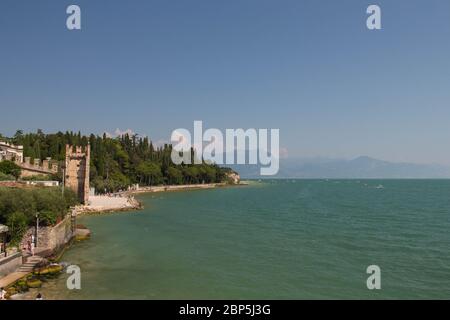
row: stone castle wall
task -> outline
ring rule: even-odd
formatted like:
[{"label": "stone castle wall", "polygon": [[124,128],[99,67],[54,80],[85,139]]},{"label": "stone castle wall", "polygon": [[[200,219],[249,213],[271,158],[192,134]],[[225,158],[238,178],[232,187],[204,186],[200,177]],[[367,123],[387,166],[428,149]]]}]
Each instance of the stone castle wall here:
[{"label": "stone castle wall", "polygon": [[42,161],[39,159],[35,159],[31,163],[31,157],[23,157],[23,146],[18,146],[0,141],[0,161],[6,160],[14,162],[21,167],[21,177],[28,177],[38,175],[47,175],[56,174],[58,171],[58,166],[57,162],[51,160],[51,158],[47,158]]},{"label": "stone castle wall", "polygon": [[90,152],[90,146],[88,145],[84,148],[79,146],[75,147],[66,144],[66,153],[65,176],[65,186],[73,190],[78,195],[80,202],[84,204],[88,204],[89,194],[90,189],[89,180]]},{"label": "stone castle wall", "polygon": [[[88,144],[86,147],[66,145],[65,173],[64,174],[65,186],[73,190],[78,196],[81,203],[88,204],[90,189],[89,181],[90,157],[90,147]],[[32,162],[30,157],[23,157],[23,146],[17,146],[4,142],[0,142],[0,161],[7,160],[13,161],[21,167],[21,177],[29,177],[39,175],[48,175],[57,174],[59,169],[58,163],[48,158],[42,161],[39,159],[34,159]]]}]

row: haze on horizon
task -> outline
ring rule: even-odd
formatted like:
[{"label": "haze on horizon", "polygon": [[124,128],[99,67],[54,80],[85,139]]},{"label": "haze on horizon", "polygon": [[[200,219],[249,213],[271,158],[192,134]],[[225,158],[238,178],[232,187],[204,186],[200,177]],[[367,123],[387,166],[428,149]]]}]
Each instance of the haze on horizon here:
[{"label": "haze on horizon", "polygon": [[255,1],[135,1],[131,4],[124,1],[76,1],[82,10],[82,31],[68,31],[65,26],[69,1],[46,0],[37,2],[21,0],[5,0],[0,3],[0,133],[11,137],[17,129],[34,132],[39,128],[48,133],[68,130],[99,134],[130,129],[155,141],[169,141],[172,130],[179,128],[192,129],[194,120],[202,120],[206,128],[280,128],[280,146],[289,158],[309,158],[319,156],[350,159],[363,155],[394,162],[450,164],[450,127],[448,123],[450,116],[450,2],[436,0],[376,1],[382,10],[382,31],[369,31],[366,27],[366,9],[372,1]]}]

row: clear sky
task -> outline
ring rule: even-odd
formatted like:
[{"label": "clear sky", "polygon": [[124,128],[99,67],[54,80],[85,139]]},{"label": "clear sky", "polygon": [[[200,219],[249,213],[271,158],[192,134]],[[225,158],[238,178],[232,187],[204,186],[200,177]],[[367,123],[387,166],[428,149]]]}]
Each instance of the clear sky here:
[{"label": "clear sky", "polygon": [[[395,161],[450,164],[450,0],[351,1],[299,0],[182,0],[139,1],[61,0],[48,1],[1,0],[0,5],[0,132],[10,136],[18,129],[33,131],[40,128],[47,132],[71,130],[98,134],[128,129],[156,140],[169,140],[172,129],[181,128],[192,129],[194,120],[202,120],[206,128],[280,128],[280,145],[287,149],[290,157],[328,156],[349,158],[364,155]],[[69,31],[66,27],[66,7],[71,4],[80,5],[82,12],[82,31]],[[366,9],[371,4],[381,5],[383,30],[369,31],[366,27]]]}]

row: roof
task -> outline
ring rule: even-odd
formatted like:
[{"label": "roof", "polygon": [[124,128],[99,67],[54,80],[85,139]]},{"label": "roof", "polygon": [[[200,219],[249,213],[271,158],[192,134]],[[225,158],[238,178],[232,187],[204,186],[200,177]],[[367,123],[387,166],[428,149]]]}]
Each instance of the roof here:
[{"label": "roof", "polygon": [[8,227],[4,225],[0,224],[0,233],[3,233],[8,232]]}]

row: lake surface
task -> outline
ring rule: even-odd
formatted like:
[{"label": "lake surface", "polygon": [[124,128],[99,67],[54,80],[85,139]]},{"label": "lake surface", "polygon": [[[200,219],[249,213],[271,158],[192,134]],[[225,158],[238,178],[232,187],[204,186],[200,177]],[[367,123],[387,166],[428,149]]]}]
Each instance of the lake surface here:
[{"label": "lake surface", "polygon": [[[82,289],[73,291],[66,290],[66,275],[48,283],[42,291],[46,298],[75,299],[270,299],[343,298],[347,299],[412,298],[450,298],[450,180],[272,180],[253,183],[249,186],[195,191],[151,194],[140,196],[145,206],[143,211],[84,217],[79,220],[93,232],[91,240],[77,244],[64,255],[62,260],[80,266],[82,274]],[[368,290],[366,284],[368,265],[378,265],[381,269],[381,290]]]}]

